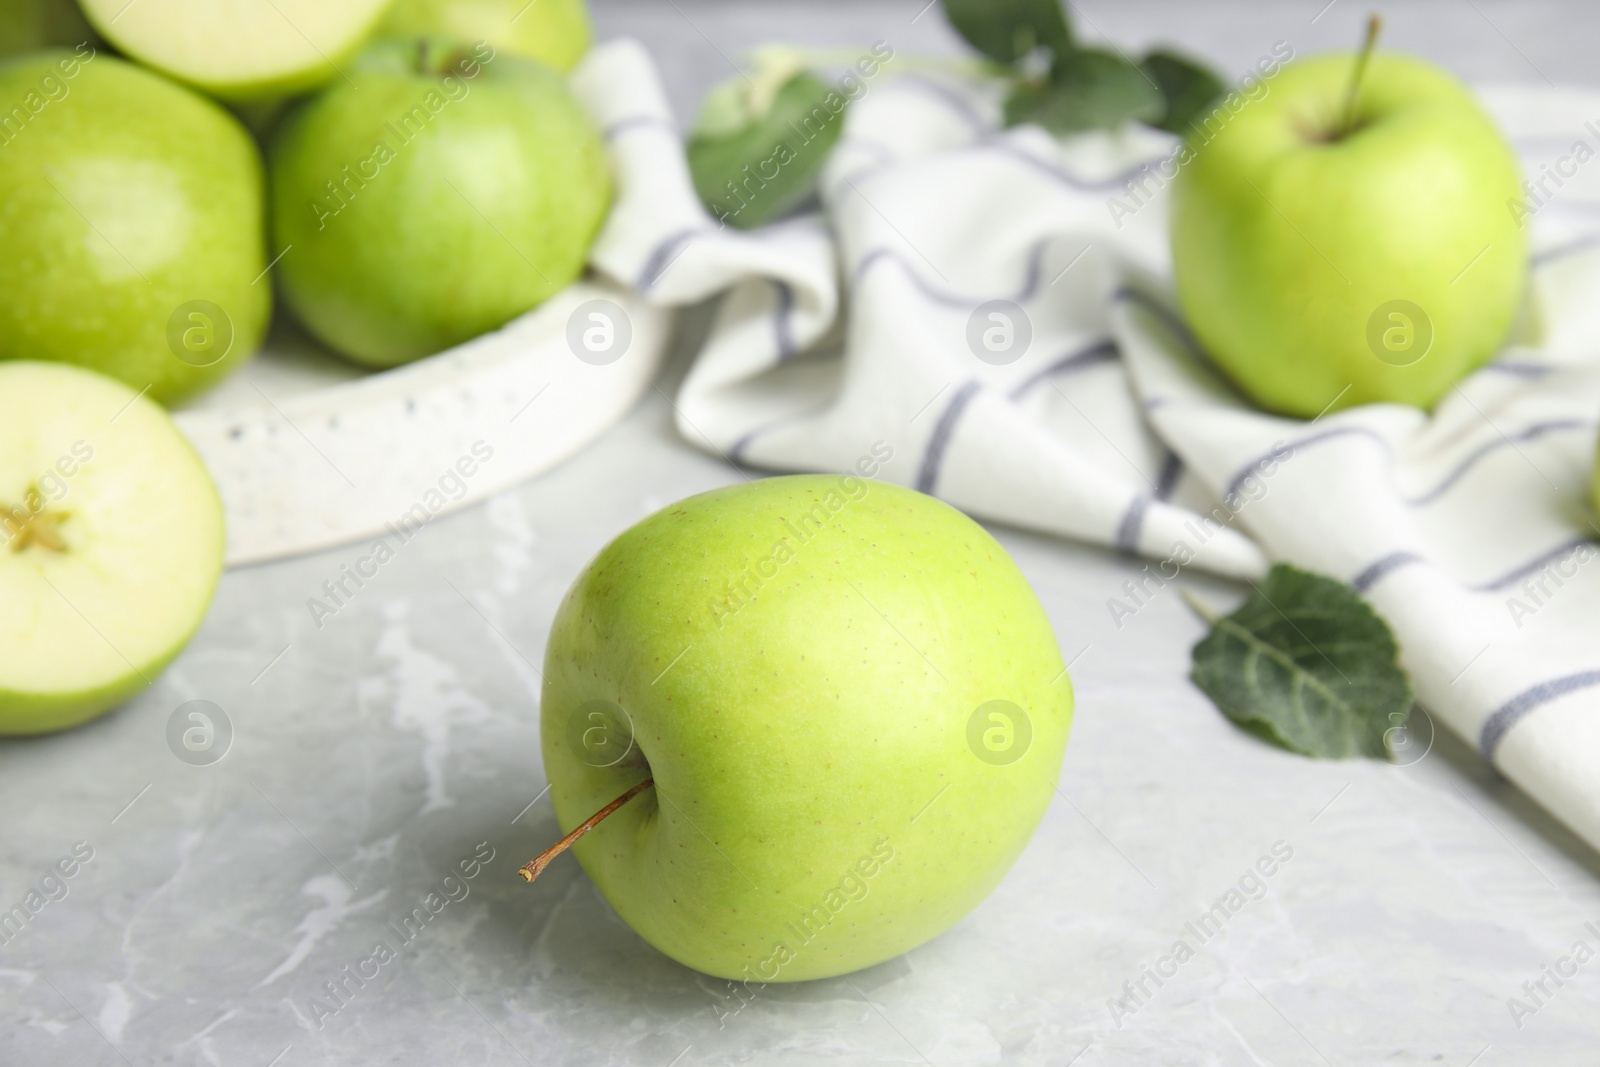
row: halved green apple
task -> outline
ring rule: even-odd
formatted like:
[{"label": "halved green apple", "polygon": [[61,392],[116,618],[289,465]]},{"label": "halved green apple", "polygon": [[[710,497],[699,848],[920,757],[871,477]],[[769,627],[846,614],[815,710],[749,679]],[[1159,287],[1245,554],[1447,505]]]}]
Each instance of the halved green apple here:
[{"label": "halved green apple", "polygon": [[38,734],[77,725],[116,706],[150,683],[187,643],[205,614],[223,567],[224,529],[220,498],[198,456],[162,408],[119,382],[64,363],[0,362],[0,734]]},{"label": "halved green apple", "polygon": [[255,101],[306,91],[339,77],[340,65],[362,45],[386,10],[389,0],[137,0],[81,0],[81,6],[96,29],[123,52],[166,74],[229,101]]}]

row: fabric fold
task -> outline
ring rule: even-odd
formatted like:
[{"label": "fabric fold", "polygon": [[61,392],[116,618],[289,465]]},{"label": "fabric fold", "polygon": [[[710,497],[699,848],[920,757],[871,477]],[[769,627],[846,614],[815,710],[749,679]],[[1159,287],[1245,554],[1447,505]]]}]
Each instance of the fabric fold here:
[{"label": "fabric fold", "polygon": [[[1597,848],[1600,841],[1600,523],[1589,510],[1600,391],[1600,174],[1581,176],[1530,213],[1535,249],[1530,313],[1499,359],[1466,378],[1432,411],[1377,404],[1301,420],[1266,415],[1245,402],[1200,352],[1173,307],[1166,233],[1169,136],[1141,129],[1055,140],[1036,128],[999,129],[997,87],[981,80],[887,74],[856,100],[821,181],[821,211],[746,234],[722,227],[699,205],[649,57],[635,42],[616,42],[586,64],[580,91],[607,123],[622,198],[593,255],[594,267],[667,307],[722,295],[710,336],[675,399],[679,428],[690,441],[735,461],[774,470],[845,470],[874,455],[880,476],[933,494],[977,516],[1143,555],[1175,574],[1188,567],[1252,581],[1280,559],[1354,583],[1396,631],[1421,704]],[[1514,86],[1482,93],[1530,167],[1574,137],[1571,116],[1600,111],[1596,96]]]}]

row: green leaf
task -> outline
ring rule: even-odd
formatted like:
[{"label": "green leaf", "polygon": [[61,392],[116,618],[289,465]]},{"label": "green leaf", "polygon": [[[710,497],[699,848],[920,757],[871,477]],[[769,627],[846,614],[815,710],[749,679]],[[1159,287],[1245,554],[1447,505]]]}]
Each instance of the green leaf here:
[{"label": "green leaf", "polygon": [[1184,136],[1189,132],[1192,121],[1207,111],[1224,92],[1224,85],[1215,74],[1205,67],[1178,54],[1162,50],[1155,50],[1146,55],[1141,64],[1145,72],[1155,81],[1165,101],[1165,112],[1150,125]]},{"label": "green leaf", "polygon": [[1059,0],[943,0],[942,6],[948,21],[972,46],[989,58],[1004,64],[1015,63],[1042,47],[1057,56],[1073,49],[1071,32]]},{"label": "green leaf", "polygon": [[700,129],[689,138],[687,156],[695,189],[710,211],[734,226],[747,229],[762,225],[788,212],[814,190],[816,180],[840,134],[849,100],[838,88],[807,72],[789,76],[767,106],[740,112],[738,87],[720,87],[708,101]]},{"label": "green leaf", "polygon": [[1289,750],[1316,757],[1386,756],[1386,734],[1404,724],[1413,701],[1409,680],[1397,662],[1397,643],[1388,626],[1351,587],[1333,579],[1278,563],[1241,608],[1224,618],[1214,617],[1191,599],[1191,604],[1214,625],[1209,635],[1193,648],[1191,678],[1228,718]]},{"label": "green leaf", "polygon": [[1057,134],[1112,127],[1128,121],[1148,122],[1160,117],[1166,105],[1158,89],[1140,68],[1115,53],[1099,50],[1079,50],[1056,59],[1049,82],[1017,82],[1004,107],[1007,125],[1033,122]]}]

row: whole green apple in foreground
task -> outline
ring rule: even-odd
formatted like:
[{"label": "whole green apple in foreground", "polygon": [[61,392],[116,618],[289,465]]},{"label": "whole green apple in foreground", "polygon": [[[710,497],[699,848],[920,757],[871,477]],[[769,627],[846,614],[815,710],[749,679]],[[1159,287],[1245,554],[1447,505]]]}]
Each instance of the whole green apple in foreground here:
[{"label": "whole green apple in foreground", "polygon": [[1521,198],[1519,169],[1511,148],[1467,89],[1444,71],[1413,57],[1378,52],[1362,80],[1353,129],[1341,133],[1341,112],[1352,77],[1352,55],[1325,55],[1289,65],[1266,83],[1267,92],[1229,116],[1225,110],[1190,136],[1172,197],[1172,241],[1176,286],[1183,314],[1204,348],[1247,394],[1270,411],[1311,418],[1326,409],[1386,401],[1430,407],[1464,374],[1492,357],[1509,331],[1524,296],[1528,257],[1525,237],[1508,206]]},{"label": "whole green apple in foreground", "polygon": [[695,496],[658,512],[617,537],[580,575],[557,612],[546,653],[541,718],[542,753],[556,815],[566,831],[648,777],[654,783],[615,811],[575,845],[581,864],[623,919],[648,942],[683,964],[715,976],[759,982],[811,979],[851,972],[903,953],[950,927],[983,900],[1017,858],[1054,796],[1072,713],[1072,691],[1049,623],[1023,575],[989,534],[954,508],[910,490],[849,475],[778,477]]},{"label": "whole green apple in foreground", "polygon": [[390,41],[375,45],[349,69],[355,85],[340,83],[283,122],[270,153],[276,247],[294,246],[279,267],[285,299],[309,330],[334,349],[360,362],[387,367],[441,351],[503,325],[541,303],[577,278],[611,202],[611,179],[601,137],[560,76],[541,65],[476,45]]},{"label": "whole green apple in foreground", "polygon": [[176,79],[228,101],[259,100],[303,92],[340,78],[342,65],[360,48],[385,12],[387,0],[135,0],[79,0],[93,25],[122,52]]},{"label": "whole green apple in foreground", "polygon": [[125,701],[155,678],[186,644],[205,614],[221,572],[225,537],[219,497],[198,457],[162,408],[124,385],[85,370],[60,364],[16,361],[0,364],[0,605],[0,734],[38,734],[77,725]]},{"label": "whole green apple in foreground", "polygon": [[48,51],[0,64],[0,100],[18,102],[21,118],[0,134],[0,358],[76,363],[115,377],[167,404],[217,381],[251,354],[265,329],[271,305],[270,284],[252,284],[265,269],[263,176],[259,155],[244,129],[220,107],[157,75],[85,47],[76,52]]},{"label": "whole green apple in foreground", "polygon": [[569,71],[590,48],[593,33],[584,0],[451,0],[395,0],[379,32],[392,37],[445,37],[470,42],[485,41],[500,50],[541,62],[561,72]]}]

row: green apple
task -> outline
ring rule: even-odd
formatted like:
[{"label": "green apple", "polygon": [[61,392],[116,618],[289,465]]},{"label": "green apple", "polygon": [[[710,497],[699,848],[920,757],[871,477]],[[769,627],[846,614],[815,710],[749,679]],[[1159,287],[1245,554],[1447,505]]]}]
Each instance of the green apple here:
[{"label": "green apple", "polygon": [[60,364],[16,361],[0,364],[0,605],[0,734],[35,734],[71,727],[101,714],[148,685],[188,642],[207,610],[221,571],[225,544],[220,497],[196,454],[162,408],[124,385],[86,370]]},{"label": "green apple", "polygon": [[1591,509],[1596,515],[1600,515],[1600,457],[1597,457],[1595,464],[1591,469],[1591,476],[1589,503]]},{"label": "green apple", "polygon": [[168,404],[212,383],[250,355],[264,330],[272,302],[269,283],[253,284],[265,269],[263,176],[259,154],[246,132],[221,107],[163,78],[85,46],[74,52],[46,51],[0,64],[0,113],[0,355],[4,358],[47,359],[80,364],[116,377]]},{"label": "green apple", "polygon": [[[1224,107],[1202,121],[1184,147],[1172,199],[1172,246],[1177,294],[1185,317],[1208,354],[1261,407],[1308,418],[1328,409],[1385,401],[1431,407],[1466,373],[1491,357],[1508,333],[1525,295],[1527,241],[1508,205],[1521,199],[1520,173],[1513,151],[1469,91],[1446,72],[1413,57],[1378,52],[1361,78],[1350,54],[1325,55],[1288,65],[1232,114]],[[1352,83],[1360,88],[1353,111],[1345,111]]]},{"label": "green apple", "polygon": [[82,43],[99,40],[86,22],[75,0],[5,0],[0,6],[0,58],[54,46],[74,47]]},{"label": "green apple", "polygon": [[648,517],[608,545],[577,579],[558,610],[547,646],[541,714],[542,752],[558,822],[568,830],[637,784],[654,781],[576,843],[577,855],[602,894],[633,929],[672,959],[711,975],[756,983],[820,978],[853,971],[898,955],[947,929],[983,900],[1017,858],[1053,798],[1071,718],[1072,692],[1050,624],[1022,574],[991,536],[963,514],[931,497],[852,475],[777,477],[695,496]]},{"label": "green apple", "polygon": [[559,71],[568,72],[590,48],[592,32],[588,11],[582,0],[396,0],[379,31],[386,36],[403,37],[439,36],[469,42],[486,41],[495,48],[547,64]]},{"label": "green apple", "polygon": [[499,327],[536,306],[577,278],[611,201],[611,179],[601,137],[560,76],[541,65],[500,53],[483,43],[470,47],[423,40],[379,42],[350,68],[354,85],[338,83],[283,122],[270,152],[276,247],[289,248],[279,268],[285,300],[307,327],[330,347],[360,362],[387,367],[432,354]]},{"label": "green apple", "polygon": [[176,79],[229,101],[261,100],[307,91],[341,77],[343,65],[358,51],[384,14],[388,0],[143,0],[79,0],[94,27],[124,53]]}]

